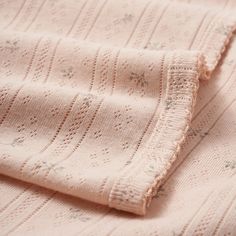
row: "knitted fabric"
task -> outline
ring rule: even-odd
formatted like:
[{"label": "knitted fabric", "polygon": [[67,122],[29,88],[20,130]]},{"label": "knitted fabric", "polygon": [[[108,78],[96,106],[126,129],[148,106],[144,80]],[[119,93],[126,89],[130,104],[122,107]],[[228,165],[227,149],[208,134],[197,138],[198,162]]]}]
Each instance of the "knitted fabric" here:
[{"label": "knitted fabric", "polygon": [[19,0],[15,1],[7,0],[0,3],[0,187],[1,193],[0,200],[0,235],[65,235],[214,235],[234,235],[236,231],[235,171],[236,135],[235,85],[236,45],[233,33],[236,25],[235,9],[236,1],[209,1],[114,0]]}]

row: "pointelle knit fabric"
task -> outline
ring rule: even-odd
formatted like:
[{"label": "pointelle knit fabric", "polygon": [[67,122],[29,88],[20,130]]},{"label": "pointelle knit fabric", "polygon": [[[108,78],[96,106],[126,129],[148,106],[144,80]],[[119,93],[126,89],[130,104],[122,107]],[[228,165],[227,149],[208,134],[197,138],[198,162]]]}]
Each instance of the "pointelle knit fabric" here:
[{"label": "pointelle knit fabric", "polygon": [[56,0],[7,0],[1,2],[0,27],[0,178],[0,235],[192,235],[236,235],[235,167],[235,142],[236,138],[235,107],[235,55],[236,49],[234,37],[236,1],[209,1],[112,0]]}]

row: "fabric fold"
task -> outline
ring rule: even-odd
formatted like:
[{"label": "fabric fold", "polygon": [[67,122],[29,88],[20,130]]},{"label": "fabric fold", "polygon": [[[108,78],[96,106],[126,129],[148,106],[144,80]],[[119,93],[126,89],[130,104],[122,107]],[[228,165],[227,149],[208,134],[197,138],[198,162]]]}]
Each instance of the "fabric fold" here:
[{"label": "fabric fold", "polygon": [[[134,1],[126,6],[123,1],[93,1],[74,3],[76,10],[65,4],[66,21],[56,28],[54,24],[58,19],[51,19],[51,13],[47,11],[47,4],[42,1],[42,5],[33,6],[31,14],[35,16],[34,10],[40,8],[37,17],[27,18],[22,13],[22,19],[15,22],[3,22],[0,41],[1,66],[0,95],[1,100],[0,113],[0,173],[15,178],[50,189],[140,215],[144,215],[153,197],[157,192],[168,171],[178,154],[190,124],[200,79],[209,79],[226,47],[235,28],[235,19],[226,12],[207,9],[182,3],[153,1],[147,2],[142,0]],[[180,29],[173,16],[180,11],[186,11],[185,17],[176,19],[187,24]],[[129,13],[124,12],[124,8],[128,9]]]}]

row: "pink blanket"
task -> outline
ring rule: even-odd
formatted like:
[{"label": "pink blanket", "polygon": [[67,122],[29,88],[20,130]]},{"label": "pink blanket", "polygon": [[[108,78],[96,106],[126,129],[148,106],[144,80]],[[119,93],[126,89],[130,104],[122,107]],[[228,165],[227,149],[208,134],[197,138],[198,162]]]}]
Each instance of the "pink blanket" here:
[{"label": "pink blanket", "polygon": [[235,74],[236,58],[236,43],[234,33],[236,26],[236,0],[183,1],[145,0],[6,0],[0,2],[0,189],[0,235],[192,235],[226,235],[232,236],[236,234],[236,145],[236,78]]}]

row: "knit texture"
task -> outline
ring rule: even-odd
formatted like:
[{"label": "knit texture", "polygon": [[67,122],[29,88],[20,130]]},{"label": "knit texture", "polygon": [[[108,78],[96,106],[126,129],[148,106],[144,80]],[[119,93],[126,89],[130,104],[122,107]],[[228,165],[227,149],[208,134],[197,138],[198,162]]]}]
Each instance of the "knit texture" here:
[{"label": "knit texture", "polygon": [[[235,210],[235,141],[236,133],[234,104],[236,91],[235,83],[236,45],[233,34],[236,24],[236,18],[232,10],[236,8],[236,1],[199,1],[121,0],[56,0],[12,0],[1,2],[0,15],[0,188],[4,194],[0,198],[0,235],[33,235],[62,235],[66,234],[93,235],[199,235],[234,235],[236,215]],[[113,208],[146,216],[142,218],[112,209]],[[225,53],[231,39],[231,46]]]}]

